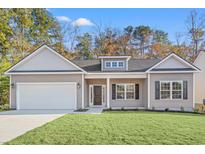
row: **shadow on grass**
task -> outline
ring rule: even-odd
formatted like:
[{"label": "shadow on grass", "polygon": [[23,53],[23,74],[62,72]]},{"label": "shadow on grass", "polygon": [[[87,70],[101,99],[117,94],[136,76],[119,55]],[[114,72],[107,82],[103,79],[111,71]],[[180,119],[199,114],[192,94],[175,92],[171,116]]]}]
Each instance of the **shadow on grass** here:
[{"label": "shadow on grass", "polygon": [[191,116],[204,116],[205,118],[205,114],[204,113],[190,112],[174,111],[161,111],[145,110],[138,110],[134,109],[136,110],[132,109],[134,110],[104,110],[103,113],[106,114],[134,114],[132,113],[137,114],[158,114],[163,115],[161,114],[170,115],[176,115]]}]

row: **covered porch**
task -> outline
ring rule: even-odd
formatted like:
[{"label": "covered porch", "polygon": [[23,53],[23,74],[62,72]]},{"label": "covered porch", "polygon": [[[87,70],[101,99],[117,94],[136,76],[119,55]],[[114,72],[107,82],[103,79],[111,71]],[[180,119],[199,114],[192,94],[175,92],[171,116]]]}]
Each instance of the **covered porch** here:
[{"label": "covered porch", "polygon": [[147,76],[144,74],[131,74],[127,75],[117,74],[112,75],[108,74],[104,74],[100,73],[102,74],[89,74],[85,76],[85,83],[84,81],[85,87],[84,94],[85,98],[84,105],[85,103],[85,108],[90,107],[101,107],[106,108],[119,109],[123,108],[126,109],[147,108],[148,106],[147,102],[148,102],[147,98],[148,91]]}]

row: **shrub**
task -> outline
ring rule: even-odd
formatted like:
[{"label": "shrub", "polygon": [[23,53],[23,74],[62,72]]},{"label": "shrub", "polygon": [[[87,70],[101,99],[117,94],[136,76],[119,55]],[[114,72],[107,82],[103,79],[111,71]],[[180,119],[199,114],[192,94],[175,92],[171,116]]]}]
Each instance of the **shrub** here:
[{"label": "shrub", "polygon": [[9,105],[10,104],[2,104],[4,105],[0,105],[0,110],[8,110],[10,108]]},{"label": "shrub", "polygon": [[193,108],[193,112],[198,113],[199,112],[199,108]]},{"label": "shrub", "polygon": [[205,111],[204,110],[204,105],[202,105],[201,108],[201,112]]},{"label": "shrub", "polygon": [[180,109],[183,113],[184,111],[184,107],[182,106],[181,105]]},{"label": "shrub", "polygon": [[3,104],[7,104],[9,101],[9,78],[7,77],[1,77],[0,75],[0,104],[2,105]]},{"label": "shrub", "polygon": [[165,111],[169,111],[169,108],[165,108]]}]

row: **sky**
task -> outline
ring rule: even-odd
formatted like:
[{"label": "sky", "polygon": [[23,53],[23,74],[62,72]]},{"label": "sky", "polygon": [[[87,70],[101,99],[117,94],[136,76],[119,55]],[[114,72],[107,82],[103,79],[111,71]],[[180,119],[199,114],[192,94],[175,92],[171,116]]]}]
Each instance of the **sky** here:
[{"label": "sky", "polygon": [[81,33],[86,32],[92,31],[95,24],[100,25],[104,27],[111,27],[123,30],[127,26],[131,25],[135,27],[141,25],[145,25],[149,26],[154,29],[159,29],[164,31],[168,33],[169,38],[171,42],[175,43],[175,35],[179,32],[183,34],[186,33],[187,28],[186,25],[187,16],[189,15],[190,11],[195,10],[200,14],[205,14],[205,9],[107,9],[69,9],[56,9],[47,9],[61,22],[66,22],[76,26],[76,25],[80,27]]}]

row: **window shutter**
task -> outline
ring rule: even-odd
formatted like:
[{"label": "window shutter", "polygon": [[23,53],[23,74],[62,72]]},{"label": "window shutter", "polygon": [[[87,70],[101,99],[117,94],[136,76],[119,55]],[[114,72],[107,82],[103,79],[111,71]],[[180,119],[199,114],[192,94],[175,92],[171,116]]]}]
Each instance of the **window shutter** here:
[{"label": "window shutter", "polygon": [[112,84],[112,99],[115,100],[116,98],[116,84]]},{"label": "window shutter", "polygon": [[155,81],[155,99],[160,99],[160,82],[159,81]]},{"label": "window shutter", "polygon": [[188,82],[187,81],[183,81],[183,99],[188,99]]},{"label": "window shutter", "polygon": [[135,84],[135,99],[139,99],[139,84]]}]

